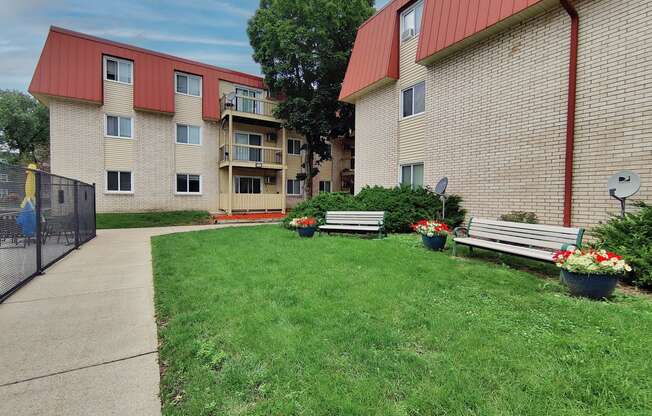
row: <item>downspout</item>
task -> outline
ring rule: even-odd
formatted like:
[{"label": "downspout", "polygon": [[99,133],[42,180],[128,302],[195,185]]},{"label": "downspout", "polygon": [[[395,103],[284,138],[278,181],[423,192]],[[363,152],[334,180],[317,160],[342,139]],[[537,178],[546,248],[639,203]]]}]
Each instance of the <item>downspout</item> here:
[{"label": "downspout", "polygon": [[570,51],[568,91],[567,116],[565,163],[564,196],[563,225],[567,227],[571,227],[572,221],[573,174],[576,107],[577,83],[578,50],[579,46],[579,15],[575,7],[570,0],[559,0],[571,19],[571,28]]}]

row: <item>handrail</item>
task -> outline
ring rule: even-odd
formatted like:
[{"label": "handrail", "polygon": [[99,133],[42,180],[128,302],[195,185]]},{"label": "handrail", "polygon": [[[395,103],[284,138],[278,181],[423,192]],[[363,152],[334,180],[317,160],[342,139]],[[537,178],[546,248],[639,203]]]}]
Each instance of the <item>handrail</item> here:
[{"label": "handrail", "polygon": [[220,99],[220,105],[222,112],[230,109],[238,112],[254,114],[265,116],[274,117],[274,109],[279,103],[265,98],[245,96],[244,95],[236,94],[230,97],[225,94]]}]

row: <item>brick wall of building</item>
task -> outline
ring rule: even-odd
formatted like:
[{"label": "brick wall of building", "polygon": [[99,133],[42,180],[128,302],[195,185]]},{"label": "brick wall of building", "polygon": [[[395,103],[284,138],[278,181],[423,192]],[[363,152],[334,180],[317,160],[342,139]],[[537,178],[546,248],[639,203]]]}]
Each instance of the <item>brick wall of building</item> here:
[{"label": "brick wall of building", "polygon": [[[513,210],[534,211],[544,223],[558,224],[562,223],[570,19],[560,7],[467,48],[429,66],[426,79],[425,182],[432,187],[442,175],[450,178],[450,192],[462,195],[468,214],[492,218]],[[573,220],[574,225],[591,226],[618,209],[617,203],[609,198],[606,183],[609,176],[621,169],[631,169],[640,172],[644,185],[638,198],[650,201],[652,197],[652,58],[652,27],[649,23],[649,1],[585,0],[576,3],[581,19]],[[395,83],[367,94],[357,102],[356,143],[359,163],[356,175],[356,191],[366,184],[396,185],[398,181],[396,155],[398,112]]]}]

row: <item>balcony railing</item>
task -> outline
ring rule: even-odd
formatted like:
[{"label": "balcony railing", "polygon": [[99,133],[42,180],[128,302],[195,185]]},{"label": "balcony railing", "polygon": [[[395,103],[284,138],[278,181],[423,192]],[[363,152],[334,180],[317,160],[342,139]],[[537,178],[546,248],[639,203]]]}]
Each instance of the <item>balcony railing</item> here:
[{"label": "balcony railing", "polygon": [[[234,211],[278,211],[283,209],[283,202],[284,196],[281,194],[244,194],[235,193],[231,195],[233,196],[231,209]],[[227,211],[229,207],[229,193],[220,194],[220,209]]]},{"label": "balcony railing", "polygon": [[267,165],[281,165],[283,162],[283,158],[282,149],[269,147],[236,144],[232,145],[233,154],[229,156],[229,145],[224,145],[220,146],[219,151],[220,162],[232,161],[243,162],[250,162],[261,163]]},{"label": "balcony railing", "polygon": [[270,117],[274,117],[274,111],[278,104],[277,102],[265,99],[232,94],[230,95],[225,95],[220,99],[222,114],[228,110],[231,110],[237,112]]}]

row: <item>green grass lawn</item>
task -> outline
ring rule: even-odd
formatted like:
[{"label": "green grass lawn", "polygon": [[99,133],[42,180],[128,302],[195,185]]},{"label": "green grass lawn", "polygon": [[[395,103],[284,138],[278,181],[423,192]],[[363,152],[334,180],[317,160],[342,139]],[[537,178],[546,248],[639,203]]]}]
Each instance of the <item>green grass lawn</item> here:
[{"label": "green grass lawn", "polygon": [[605,303],[569,297],[556,279],[542,277],[482,259],[453,258],[447,253],[432,253],[420,247],[417,236],[392,236],[383,240],[322,236],[308,241],[275,225],[206,231],[157,237],[153,240],[156,298],[159,325],[163,410],[166,415],[622,415],[652,415],[652,302],[647,298],[619,294]]},{"label": "green grass lawn", "polygon": [[139,228],[173,226],[209,224],[211,219],[209,213],[204,211],[175,211],[171,212],[156,212],[134,213],[109,213],[97,214],[97,229]]}]

